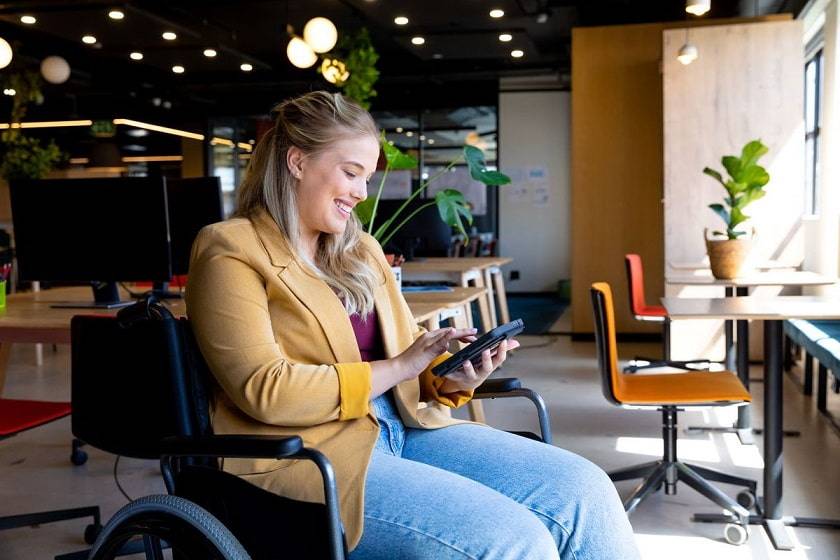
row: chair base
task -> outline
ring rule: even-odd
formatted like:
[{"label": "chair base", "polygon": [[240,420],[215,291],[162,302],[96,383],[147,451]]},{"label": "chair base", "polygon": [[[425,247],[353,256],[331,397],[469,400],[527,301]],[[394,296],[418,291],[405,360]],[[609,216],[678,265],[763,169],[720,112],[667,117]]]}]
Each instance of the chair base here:
[{"label": "chair base", "polygon": [[84,533],[84,540],[91,545],[102,528],[100,511],[98,506],[87,507],[48,511],[0,517],[0,530],[5,530],[75,519],[88,517],[92,517],[93,523],[87,526]]}]

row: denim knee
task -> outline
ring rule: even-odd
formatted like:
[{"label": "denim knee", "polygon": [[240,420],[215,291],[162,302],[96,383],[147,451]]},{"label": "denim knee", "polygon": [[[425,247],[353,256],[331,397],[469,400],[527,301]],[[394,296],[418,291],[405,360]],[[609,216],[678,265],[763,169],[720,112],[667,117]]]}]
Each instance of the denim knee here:
[{"label": "denim knee", "polygon": [[476,558],[499,560],[550,560],[559,559],[557,544],[548,528],[532,513],[524,508],[518,508],[514,511],[498,512],[500,520],[505,527],[505,531],[491,530],[481,530],[472,535],[472,539],[481,539],[485,542],[475,542]]}]

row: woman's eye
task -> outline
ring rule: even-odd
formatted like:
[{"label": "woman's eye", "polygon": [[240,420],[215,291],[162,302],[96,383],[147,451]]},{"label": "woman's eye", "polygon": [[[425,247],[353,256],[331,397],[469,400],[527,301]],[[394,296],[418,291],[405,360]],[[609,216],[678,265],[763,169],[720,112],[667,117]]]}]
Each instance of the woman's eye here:
[{"label": "woman's eye", "polygon": [[353,173],[348,171],[345,171],[345,174],[348,178],[353,179],[357,176]]}]

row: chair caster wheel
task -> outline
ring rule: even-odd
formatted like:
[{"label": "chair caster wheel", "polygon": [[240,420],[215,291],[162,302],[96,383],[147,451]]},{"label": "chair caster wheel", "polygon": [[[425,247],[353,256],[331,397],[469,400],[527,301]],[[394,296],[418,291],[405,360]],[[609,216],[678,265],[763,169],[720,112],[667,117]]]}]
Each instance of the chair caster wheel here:
[{"label": "chair caster wheel", "polygon": [[741,490],[736,497],[737,503],[742,506],[747,510],[751,510],[755,507],[756,503],[756,498],[754,492],[750,490]]},{"label": "chair caster wheel", "polygon": [[84,532],[84,539],[87,544],[92,545],[96,540],[103,528],[102,524],[97,523],[86,525]]},{"label": "chair caster wheel", "polygon": [[78,449],[74,449],[71,455],[71,461],[73,465],[79,466],[84,464],[88,461],[88,456],[86,452],[82,450]]},{"label": "chair caster wheel", "polygon": [[742,545],[747,542],[749,535],[747,528],[745,526],[733,523],[725,524],[724,531],[724,539],[730,544],[738,546]]}]

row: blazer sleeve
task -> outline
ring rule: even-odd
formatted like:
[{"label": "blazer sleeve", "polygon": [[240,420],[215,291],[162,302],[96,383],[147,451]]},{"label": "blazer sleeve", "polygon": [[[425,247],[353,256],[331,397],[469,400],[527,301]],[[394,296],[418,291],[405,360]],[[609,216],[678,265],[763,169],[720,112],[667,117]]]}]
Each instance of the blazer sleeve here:
[{"label": "blazer sleeve", "polygon": [[[453,354],[446,352],[433,360],[429,365],[420,375],[418,379],[420,384],[420,401],[435,401],[451,408],[457,408],[467,403],[473,398],[474,391],[460,391],[452,393],[443,393],[439,390],[445,382],[445,378],[434,375],[430,370]],[[379,265],[383,268],[387,290],[390,298],[395,304],[395,312],[403,314],[407,323],[412,326],[412,341],[428,331],[416,323],[390,269],[380,245],[372,238],[368,238],[368,247]]]},{"label": "blazer sleeve", "polygon": [[263,277],[249,262],[248,256],[236,242],[235,235],[211,228],[204,228],[194,243],[186,296],[188,314],[201,350],[214,376],[229,398],[245,413],[263,423],[285,426],[312,426],[332,421],[358,418],[367,415],[371,389],[371,368],[369,363],[345,363],[317,365],[294,363],[285,356],[275,340],[268,305],[268,297]]}]

